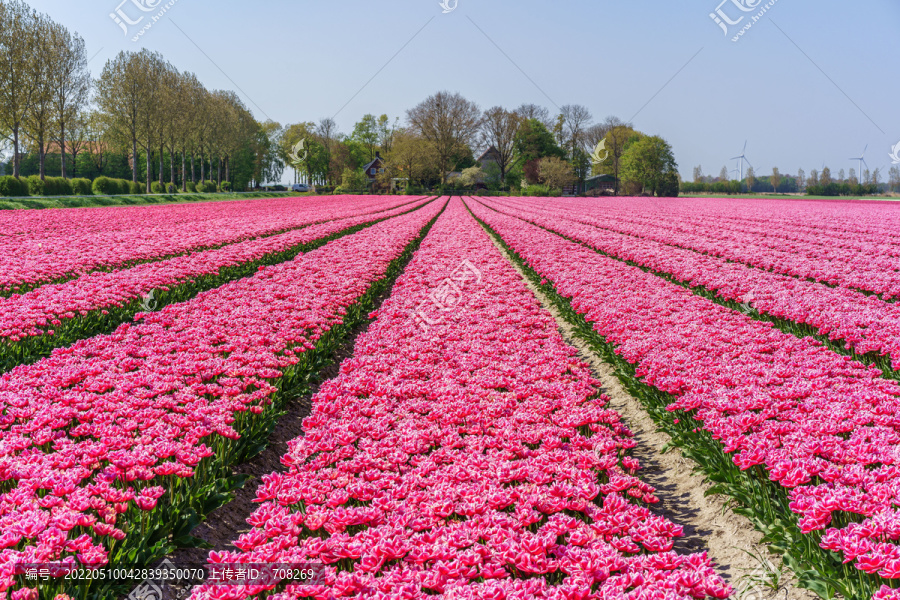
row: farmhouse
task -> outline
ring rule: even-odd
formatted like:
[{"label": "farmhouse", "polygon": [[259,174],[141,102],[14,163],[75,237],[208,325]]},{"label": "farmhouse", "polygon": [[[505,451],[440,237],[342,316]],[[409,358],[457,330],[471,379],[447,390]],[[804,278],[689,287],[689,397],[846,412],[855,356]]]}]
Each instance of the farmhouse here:
[{"label": "farmhouse", "polygon": [[488,172],[491,165],[497,165],[499,168],[500,156],[499,152],[492,144],[477,160],[477,161],[483,171]]},{"label": "farmhouse", "polygon": [[367,164],[363,167],[365,173],[369,184],[375,183],[377,175],[385,173],[384,162],[379,152],[376,152],[376,158],[371,162]]}]

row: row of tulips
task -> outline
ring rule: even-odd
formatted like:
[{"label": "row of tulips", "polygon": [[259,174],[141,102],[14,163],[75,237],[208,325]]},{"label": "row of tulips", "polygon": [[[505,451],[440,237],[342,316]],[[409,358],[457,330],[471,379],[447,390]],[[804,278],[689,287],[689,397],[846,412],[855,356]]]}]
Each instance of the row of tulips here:
[{"label": "row of tulips", "polygon": [[[897,258],[880,253],[877,244],[858,252],[837,248],[827,257],[810,253],[802,255],[790,240],[774,240],[770,247],[763,244],[761,236],[740,232],[728,236],[715,230],[695,229],[691,210],[677,213],[673,224],[660,223],[660,209],[653,205],[652,218],[635,216],[648,201],[640,199],[620,200],[596,200],[548,201],[548,205],[574,217],[578,216],[585,222],[613,231],[711,255],[797,278],[814,280],[836,287],[843,287],[879,295],[887,301],[900,296],[900,265]],[[878,208],[878,214],[886,209]]]},{"label": "row of tulips", "polygon": [[154,310],[169,303],[187,300],[202,291],[220,286],[228,281],[253,274],[259,266],[274,264],[292,259],[301,252],[311,250],[337,236],[349,233],[367,224],[419,208],[425,201],[417,201],[398,208],[327,222],[272,236],[254,239],[213,250],[192,253],[157,262],[144,263],[132,268],[109,272],[97,271],[63,283],[46,285],[25,294],[0,298],[0,372],[47,355],[51,350],[97,334],[108,332],[140,311]]},{"label": "row of tulips", "polygon": [[[734,232],[749,233],[758,238],[763,245],[780,249],[786,245],[800,253],[811,252],[813,256],[826,256],[834,248],[842,248],[848,251],[871,256],[900,256],[900,215],[891,205],[883,203],[865,204],[783,200],[759,200],[723,202],[719,199],[679,201],[675,213],[689,213],[698,230],[727,237]],[[644,218],[655,219],[658,215],[664,223],[677,222],[678,218],[664,212],[660,215],[642,214]]]},{"label": "row of tulips", "polygon": [[[187,533],[220,494],[226,467],[257,449],[247,445],[264,439],[279,405],[300,391],[323,365],[323,344],[337,345],[330,334],[371,306],[370,295],[382,292],[388,275],[396,276],[426,225],[436,217],[444,203],[432,203],[410,214],[395,217],[279,265],[261,269],[256,275],[201,294],[189,302],[170,305],[160,312],[144,314],[112,333],[76,343],[33,365],[22,366],[0,376],[0,592],[13,585],[12,565],[79,561],[89,564],[144,563],[172,549],[172,537]],[[35,599],[34,590],[24,587],[12,593],[14,600]],[[50,598],[64,584],[41,585],[41,596]]]},{"label": "row of tulips", "polygon": [[900,370],[900,306],[847,288],[833,288],[826,285],[750,267],[743,264],[642,238],[617,233],[584,223],[583,217],[575,217],[556,208],[549,208],[533,203],[500,203],[482,198],[485,205],[559,233],[572,240],[582,242],[603,253],[650,270],[735,305],[742,304],[745,311],[752,311],[790,323],[806,325],[817,335],[840,341],[860,359],[869,353],[877,363],[889,372]]},{"label": "row of tulips", "polygon": [[162,259],[194,250],[209,249],[317,223],[388,209],[412,201],[412,197],[366,197],[326,196],[160,206],[118,207],[37,211],[14,211],[14,216],[0,214],[0,295],[26,291],[46,283],[74,277],[91,271],[124,268],[142,262]]},{"label": "row of tulips", "polygon": [[[191,600],[214,600],[268,597],[273,600],[355,598],[634,599],[726,598],[730,592],[703,554],[680,555],[670,551],[682,528],[649,511],[643,504],[657,502],[652,489],[633,475],[640,465],[626,454],[635,442],[574,350],[565,344],[554,321],[459,201],[454,200],[432,229],[338,375],[320,387],[304,425],[304,435],[292,441],[282,461],[287,471],[265,476],[257,494],[258,510],[247,520],[252,528],[233,543],[239,550],[210,553],[212,564],[320,563],[315,584],[197,586]],[[429,296],[455,308],[426,326],[414,317],[418,306]]]},{"label": "row of tulips", "polygon": [[761,322],[696,295],[683,288],[535,226],[471,202],[472,211],[499,234],[544,283],[567,301],[574,314],[588,324],[597,341],[615,351],[614,357],[633,366],[634,380],[659,393],[655,405],[676,413],[671,422],[685,439],[711,442],[699,464],[715,465],[714,479],[727,485],[739,480],[743,488],[732,485],[730,493],[741,499],[766,533],[778,538],[796,568],[815,572],[815,578],[801,572],[801,581],[813,588],[817,579],[823,594],[839,591],[847,598],[897,597],[892,589],[900,583],[900,516],[895,506],[900,500],[900,384],[881,378],[879,371],[836,354],[811,339],[798,339]]}]

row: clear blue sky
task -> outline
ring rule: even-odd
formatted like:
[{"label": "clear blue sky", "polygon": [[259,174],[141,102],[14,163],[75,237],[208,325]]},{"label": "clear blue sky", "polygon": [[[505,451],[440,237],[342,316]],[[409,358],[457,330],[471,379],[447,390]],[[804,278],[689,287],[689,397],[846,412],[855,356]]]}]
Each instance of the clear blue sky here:
[{"label": "clear blue sky", "polygon": [[[270,118],[283,124],[332,116],[348,103],[335,119],[345,133],[365,112],[403,117],[407,109],[438,90],[458,91],[485,108],[498,104],[513,108],[526,101],[554,108],[569,103],[586,104],[597,121],[609,115],[633,120],[638,129],[663,136],[673,145],[682,175],[689,179],[696,164],[715,176],[724,164],[731,170],[746,139],[747,155],[759,175],[767,175],[775,165],[788,174],[829,165],[834,172],[856,165],[847,159],[870,145],[866,157],[870,168],[891,167],[890,148],[900,141],[900,81],[895,67],[900,56],[900,1],[866,0],[862,2],[779,0],[735,44],[730,37],[767,3],[762,0],[727,0],[720,10],[731,20],[747,15],[727,36],[709,16],[721,0],[583,0],[565,2],[493,0],[459,0],[454,11],[444,15],[437,0],[345,1],[178,1],[136,44],[109,17],[122,0],[29,0],[32,6],[80,33],[86,40],[94,76],[118,51],[146,47],[160,52],[179,69],[195,72],[208,87],[235,89],[259,119]],[[161,0],[127,0],[120,10],[134,20],[142,13],[131,2],[155,5]],[[406,43],[410,43],[359,93],[360,88]],[[734,3],[757,7],[744,13]]]}]

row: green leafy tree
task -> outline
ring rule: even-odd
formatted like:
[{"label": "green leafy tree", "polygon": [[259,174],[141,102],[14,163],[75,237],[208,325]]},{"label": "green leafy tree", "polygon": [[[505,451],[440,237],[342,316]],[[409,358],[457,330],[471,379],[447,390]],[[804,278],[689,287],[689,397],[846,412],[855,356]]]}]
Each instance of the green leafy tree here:
[{"label": "green leafy tree", "polygon": [[390,152],[386,156],[387,168],[391,170],[393,176],[403,179],[408,179],[411,185],[424,185],[426,181],[437,178],[433,147],[425,138],[408,129],[402,129],[395,134]]},{"label": "green leafy tree", "polygon": [[592,166],[590,156],[585,151],[580,148],[576,148],[574,157],[571,162],[571,166],[573,167],[575,177],[578,181],[583,182],[589,174]]},{"label": "green leafy tree", "polygon": [[389,153],[392,149],[394,137],[399,129],[399,116],[395,120],[393,124],[385,113],[378,117],[377,129],[379,136],[379,143],[383,154]]},{"label": "green leafy tree", "polygon": [[644,134],[634,130],[629,124],[610,126],[605,138],[605,150],[607,154],[607,158],[595,166],[596,174],[606,174],[613,175],[616,180],[615,194],[618,195],[623,177],[622,170],[622,160],[628,148],[643,138]]},{"label": "green leafy tree", "polygon": [[57,44],[61,43],[65,30],[62,26],[55,23],[43,16],[38,16],[36,26],[40,32],[38,42],[32,49],[35,61],[32,69],[39,82],[33,93],[30,109],[26,114],[25,123],[25,134],[32,142],[38,153],[40,179],[45,180],[46,153],[53,131],[54,104],[53,81],[58,75]]},{"label": "green leafy tree", "polygon": [[626,181],[637,183],[644,191],[649,191],[654,195],[661,195],[666,191],[664,187],[667,183],[671,186],[671,176],[675,177],[677,182],[677,166],[671,146],[663,138],[656,136],[650,136],[639,140],[630,146],[623,156],[621,162],[622,176]]},{"label": "green leafy tree", "polygon": [[368,161],[374,160],[382,136],[379,121],[373,114],[365,114],[360,121],[356,123],[350,137],[351,140],[360,144],[368,154]]},{"label": "green leafy tree", "polygon": [[285,167],[285,162],[281,151],[283,132],[282,127],[276,122],[269,120],[263,123],[256,123],[255,149],[256,159],[256,167],[254,171],[255,178],[259,183],[274,182],[280,181]]},{"label": "green leafy tree", "polygon": [[519,162],[523,165],[525,179],[531,184],[536,184],[540,181],[539,163],[540,159],[548,157],[565,158],[565,153],[556,142],[553,135],[539,119],[527,119],[520,126],[515,136],[514,145],[519,158]]},{"label": "green leafy tree", "polygon": [[807,187],[813,187],[818,186],[820,182],[819,179],[819,171],[816,169],[811,169],[807,183]]},{"label": "green leafy tree", "polygon": [[364,190],[368,185],[368,178],[362,169],[352,169],[348,167],[343,170],[341,185],[345,190]]},{"label": "green leafy tree", "polygon": [[42,20],[27,4],[18,0],[5,0],[0,3],[0,129],[12,137],[13,147],[13,175],[18,178],[20,174],[21,149],[23,129],[41,85],[38,47],[40,46],[43,35]]},{"label": "green leafy tree", "polygon": [[[305,179],[308,183],[313,184],[313,161],[309,160],[314,134],[315,124],[311,122],[291,124],[286,126],[279,141],[279,155],[285,163],[290,165],[294,171],[294,182],[300,183],[300,173],[305,173]],[[302,140],[304,149],[298,150],[301,161],[295,165],[290,157],[295,148]]]},{"label": "green leafy tree", "polygon": [[[155,94],[151,91],[152,83],[149,76],[152,66],[161,61],[161,56],[146,49],[139,53],[121,52],[113,59],[106,63],[96,84],[97,91],[95,100],[107,128],[108,139],[120,146],[127,144],[132,155],[132,181],[138,182],[138,144],[146,139],[150,134],[148,127],[154,123],[154,106]],[[148,149],[147,165],[149,170],[149,151]],[[148,191],[150,184],[148,175]]]}]

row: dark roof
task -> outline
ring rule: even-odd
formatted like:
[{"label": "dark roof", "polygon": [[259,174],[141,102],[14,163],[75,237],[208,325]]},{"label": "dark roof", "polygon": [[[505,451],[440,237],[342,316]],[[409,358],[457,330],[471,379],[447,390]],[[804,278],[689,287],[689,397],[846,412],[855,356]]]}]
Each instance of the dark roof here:
[{"label": "dark roof", "polygon": [[599,174],[601,175],[596,175],[585,179],[586,183],[588,181],[611,182],[615,182],[616,180],[615,176],[607,174]]},{"label": "dark roof", "polygon": [[378,168],[382,167],[384,163],[383,159],[378,155],[374,160],[364,166],[363,169],[366,173],[371,168],[377,164],[378,164]]},{"label": "dark roof", "polygon": [[492,145],[477,159],[477,162],[480,162],[484,160],[490,154],[499,155],[499,151]]}]

